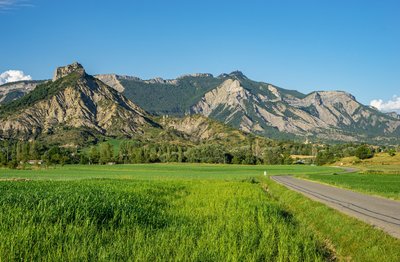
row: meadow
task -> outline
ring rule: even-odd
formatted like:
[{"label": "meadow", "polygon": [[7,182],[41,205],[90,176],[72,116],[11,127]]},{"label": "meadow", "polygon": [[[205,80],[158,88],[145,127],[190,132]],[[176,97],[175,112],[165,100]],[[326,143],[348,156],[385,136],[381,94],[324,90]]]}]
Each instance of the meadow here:
[{"label": "meadow", "polygon": [[389,198],[397,200],[400,200],[400,154],[398,154],[391,156],[387,153],[377,153],[373,158],[362,160],[360,160],[355,157],[346,157],[335,163],[334,165],[341,165],[354,168],[357,172],[350,173],[336,172],[332,174],[317,173],[301,175],[304,178],[317,181],[324,183],[365,193]]},{"label": "meadow", "polygon": [[278,166],[274,165],[270,166],[254,165],[233,165],[211,164],[179,164],[171,163],[169,164],[148,164],[104,165],[75,165],[55,166],[38,169],[30,165],[30,168],[22,170],[10,169],[0,169],[0,179],[19,178],[38,180],[73,180],[98,178],[105,179],[124,179],[147,180],[224,180],[240,180],[245,178],[263,175],[266,170],[268,175],[291,174],[330,174],[333,172],[340,172],[341,169],[331,167],[286,165]]},{"label": "meadow", "polygon": [[266,170],[268,175],[286,174],[309,175],[323,173],[327,175],[337,172],[337,168],[308,166],[247,166],[192,164],[145,164],[139,165],[91,166],[68,166],[43,169],[23,170],[0,169],[0,261],[31,260],[71,261],[82,260],[111,261],[161,261],[314,261],[341,260],[350,257],[357,261],[391,261],[400,256],[399,241],[365,224],[312,201],[275,183],[261,174]]},{"label": "meadow", "polygon": [[361,160],[355,157],[346,157],[337,162],[332,165],[337,166],[349,166],[356,167],[361,173],[370,174],[395,174],[400,175],[400,154],[398,153],[391,157],[388,153],[376,153],[373,158]]},{"label": "meadow", "polygon": [[341,187],[361,192],[385,197],[397,200],[400,200],[400,174],[385,174],[363,173],[350,173],[336,174],[338,173],[326,175],[322,174],[313,174],[302,176],[305,178]]}]

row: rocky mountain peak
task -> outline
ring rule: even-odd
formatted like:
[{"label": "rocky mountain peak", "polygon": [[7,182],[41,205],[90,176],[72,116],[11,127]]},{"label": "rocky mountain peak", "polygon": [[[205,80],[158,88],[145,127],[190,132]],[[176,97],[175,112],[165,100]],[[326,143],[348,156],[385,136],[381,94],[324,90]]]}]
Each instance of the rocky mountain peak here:
[{"label": "rocky mountain peak", "polygon": [[117,79],[120,77],[114,74],[103,74],[101,75],[96,75],[95,77],[107,85],[111,87],[117,91],[121,93],[126,89],[121,85],[121,84],[119,80]]},{"label": "rocky mountain peak", "polygon": [[82,65],[77,62],[75,62],[71,64],[66,66],[58,67],[55,71],[53,78],[53,81],[55,81],[70,74],[74,72],[77,72],[82,75],[82,76],[86,74],[84,69]]},{"label": "rocky mountain peak", "polygon": [[232,72],[228,75],[231,76],[239,78],[246,79],[248,78],[241,72],[241,71],[237,70]]},{"label": "rocky mountain peak", "polygon": [[49,134],[56,136],[61,136],[65,127],[72,132],[81,132],[78,130],[85,130],[92,134],[100,134],[108,136],[121,136],[130,137],[134,134],[143,133],[143,129],[149,127],[158,127],[158,125],[150,119],[145,111],[99,79],[86,74],[84,68],[78,62],[70,65],[57,68],[53,81],[45,82],[20,99],[1,107],[0,116],[0,139],[5,138],[30,139]]},{"label": "rocky mountain peak", "polygon": [[189,77],[200,78],[213,77],[213,75],[209,73],[194,73],[190,74],[185,74],[178,77],[177,79],[183,79]]},{"label": "rocky mountain peak", "polygon": [[389,112],[385,114],[390,115],[388,116],[392,117],[396,119],[400,119],[400,114],[399,114],[396,112]]}]

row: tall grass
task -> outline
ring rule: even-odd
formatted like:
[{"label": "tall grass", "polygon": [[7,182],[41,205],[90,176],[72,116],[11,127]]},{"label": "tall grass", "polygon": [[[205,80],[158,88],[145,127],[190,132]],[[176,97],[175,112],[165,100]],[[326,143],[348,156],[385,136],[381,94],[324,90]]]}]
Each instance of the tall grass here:
[{"label": "tall grass", "polygon": [[107,261],[114,260],[125,261],[129,260],[144,261],[166,260],[215,261],[323,261],[331,256],[324,246],[306,228],[299,225],[295,217],[273,198],[266,196],[260,185],[253,179],[241,181],[148,181],[93,179],[78,181],[0,181],[0,260],[10,261],[21,260],[44,260],[59,261],[94,260]]},{"label": "tall grass", "polygon": [[271,180],[265,179],[263,181],[268,187],[268,193],[272,196],[276,196],[280,204],[296,217],[300,227],[307,226],[309,230],[315,232],[316,236],[335,252],[336,258],[340,261],[400,261],[400,240],[392,237],[386,233],[356,219],[348,216],[328,207],[321,203],[313,201],[296,192],[287,189]]}]

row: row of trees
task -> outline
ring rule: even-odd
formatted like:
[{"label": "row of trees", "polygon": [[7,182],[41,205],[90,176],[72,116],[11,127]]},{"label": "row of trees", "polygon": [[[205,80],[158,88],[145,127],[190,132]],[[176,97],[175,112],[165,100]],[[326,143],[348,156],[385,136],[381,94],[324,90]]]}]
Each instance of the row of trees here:
[{"label": "row of trees", "polygon": [[344,157],[356,156],[358,159],[362,160],[372,158],[376,152],[387,152],[390,156],[394,156],[396,154],[396,150],[393,148],[382,147],[380,148],[375,148],[364,144],[360,145],[350,144],[340,144],[342,145],[328,146],[323,149],[318,151],[314,162],[318,165],[322,165],[335,162],[339,160]]},{"label": "row of trees", "polygon": [[118,163],[135,163],[180,162],[203,163],[248,164],[267,164],[271,165],[280,164],[291,164],[295,161],[291,158],[291,154],[315,155],[314,164],[321,165],[334,162],[344,157],[352,156],[356,156],[361,159],[372,158],[376,151],[384,151],[392,155],[396,154],[395,148],[375,148],[365,145],[345,144],[330,146],[318,146],[284,143],[272,145],[256,146],[251,143],[232,148],[227,148],[226,146],[218,144],[210,144],[188,145],[164,143],[145,143],[141,141],[134,140],[130,141],[122,141],[117,151],[112,144],[105,142],[99,144],[88,149],[81,150],[56,146],[47,146],[35,141],[29,142],[15,141],[17,142],[5,141],[0,141],[0,165],[4,166],[15,167],[33,160],[40,160],[46,165],[83,164],[106,164],[111,162]]},{"label": "row of trees", "polygon": [[194,146],[177,145],[165,143],[161,144],[143,144],[137,141],[127,141],[121,142],[117,151],[114,146],[107,142],[102,143],[85,150],[78,150],[74,148],[67,148],[56,146],[49,147],[37,142],[21,142],[11,143],[2,141],[1,145],[0,156],[0,165],[4,166],[15,167],[21,164],[31,162],[42,163],[46,165],[83,164],[106,164],[111,162],[120,163],[135,163],[180,162],[203,163],[247,164],[289,164],[293,162],[289,154],[284,152],[283,148],[278,146],[266,149],[262,152],[254,152],[254,147],[247,145],[227,150],[225,146],[217,144],[202,144]]}]

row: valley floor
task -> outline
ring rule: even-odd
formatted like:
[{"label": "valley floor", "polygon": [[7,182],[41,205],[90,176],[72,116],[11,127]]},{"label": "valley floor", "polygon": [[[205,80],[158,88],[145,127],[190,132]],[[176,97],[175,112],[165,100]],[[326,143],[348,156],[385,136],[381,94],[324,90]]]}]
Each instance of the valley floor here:
[{"label": "valley floor", "polygon": [[323,173],[327,175],[337,172],[337,168],[306,166],[251,166],[188,164],[145,164],[139,165],[95,166],[68,166],[36,170],[16,170],[0,169],[0,260],[97,260],[101,261],[120,260],[198,260],[217,261],[222,260],[239,261],[319,261],[352,259],[356,261],[395,261],[400,255],[400,241],[374,228],[291,191],[263,176],[264,170],[269,175],[289,174],[308,175]]}]

